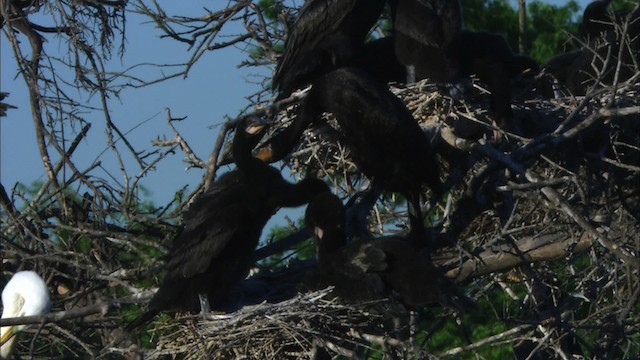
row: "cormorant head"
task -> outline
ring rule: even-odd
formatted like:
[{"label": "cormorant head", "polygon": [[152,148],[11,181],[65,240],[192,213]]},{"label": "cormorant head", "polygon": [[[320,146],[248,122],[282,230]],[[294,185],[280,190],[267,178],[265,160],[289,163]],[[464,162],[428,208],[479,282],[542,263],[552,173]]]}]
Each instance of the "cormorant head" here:
[{"label": "cormorant head", "polygon": [[239,120],[237,124],[232,146],[232,153],[235,160],[248,154],[250,155],[251,151],[258,143],[264,134],[267,127],[267,122],[263,119],[256,117],[246,117]]},{"label": "cormorant head", "polygon": [[601,31],[606,31],[612,27],[604,23],[605,22],[613,21],[609,17],[608,7],[613,0],[597,0],[590,3],[585,9],[583,13],[583,18],[578,30],[581,36],[585,37],[590,36],[597,36]]},{"label": "cormorant head", "polygon": [[305,218],[306,226],[313,232],[319,248],[323,248],[327,250],[333,250],[346,244],[345,232],[345,209],[340,199],[335,195],[329,192],[323,192],[316,196],[309,204],[305,213]]}]

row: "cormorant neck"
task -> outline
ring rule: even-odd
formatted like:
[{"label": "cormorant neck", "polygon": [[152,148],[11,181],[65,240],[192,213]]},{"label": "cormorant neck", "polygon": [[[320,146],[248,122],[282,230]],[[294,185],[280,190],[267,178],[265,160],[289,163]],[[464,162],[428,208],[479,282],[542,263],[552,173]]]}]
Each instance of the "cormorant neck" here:
[{"label": "cormorant neck", "polygon": [[299,142],[300,138],[304,131],[315,118],[316,112],[312,109],[316,107],[312,103],[312,92],[310,92],[305,99],[297,116],[289,126],[271,138],[259,151],[257,157],[269,163],[281,160],[290,153],[293,147]]},{"label": "cormorant neck", "polygon": [[314,178],[306,178],[295,184],[288,184],[284,187],[275,189],[278,205],[282,207],[297,207],[309,203],[317,195],[324,192],[328,192],[331,191],[324,181]]},{"label": "cormorant neck", "polygon": [[242,169],[250,166],[258,160],[253,157],[251,152],[254,146],[255,147],[262,137],[263,131],[259,129],[256,133],[248,134],[247,133],[246,127],[247,119],[241,120],[236,128],[232,145],[232,153],[233,159],[238,168]]},{"label": "cormorant neck", "polygon": [[344,226],[340,227],[334,227],[323,229],[321,238],[317,239],[318,243],[318,253],[319,261],[321,262],[329,257],[334,253],[342,248],[347,245],[346,238],[344,230]]}]

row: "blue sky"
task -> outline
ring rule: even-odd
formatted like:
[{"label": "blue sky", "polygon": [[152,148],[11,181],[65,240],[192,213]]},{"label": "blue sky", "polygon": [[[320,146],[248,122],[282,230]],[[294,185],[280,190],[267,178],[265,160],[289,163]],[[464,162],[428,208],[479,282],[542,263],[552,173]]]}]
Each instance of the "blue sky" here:
[{"label": "blue sky", "polygon": [[[236,67],[246,56],[239,47],[206,53],[192,69],[187,79],[176,78],[142,89],[126,89],[122,91],[119,102],[113,102],[111,110],[114,121],[124,132],[130,131],[129,138],[139,150],[151,148],[150,142],[158,136],[174,137],[166,123],[165,108],[170,108],[174,117],[188,117],[185,121],[175,125],[201,159],[207,159],[214,145],[220,124],[224,122],[226,116],[233,118],[249,103],[245,98],[258,90],[259,86],[254,84],[258,71],[264,76],[270,75],[270,69],[240,68]],[[0,37],[0,89],[11,94],[6,101],[19,108],[8,111],[8,117],[0,119],[0,180],[9,193],[16,182],[29,184],[36,180],[45,180],[45,174],[37,150],[25,83],[22,79],[16,77],[17,70],[10,45],[3,33]],[[116,57],[108,64],[108,68],[115,71],[139,63],[183,63],[190,57],[186,45],[171,40],[159,38],[160,31],[139,15],[129,14],[127,21],[127,34],[126,53],[122,60]],[[151,191],[151,197],[159,206],[172,199],[174,191],[188,184],[191,191],[200,181],[204,171],[197,169],[185,170],[186,165],[182,160],[184,155],[178,152],[162,162],[143,180],[143,185]],[[119,176],[115,159],[110,152],[103,152],[106,143],[102,118],[95,114],[91,115],[96,118],[89,136],[73,159],[81,170],[88,167],[98,156],[112,174]],[[168,14],[195,15],[200,14],[203,7],[223,6],[224,2],[200,0],[185,1],[159,1],[166,9]],[[146,69],[138,71],[138,75],[150,80],[158,75],[157,70]],[[53,39],[45,45],[49,54],[55,53],[60,44]],[[135,175],[138,171],[130,158],[126,161],[131,173]],[[281,213],[270,224],[282,222]],[[549,0],[553,4],[561,4],[565,1]],[[105,171],[97,170],[97,175],[106,176]],[[589,1],[582,0],[578,3],[583,7]],[[295,210],[284,214],[299,214]],[[514,5],[518,0],[510,0]]]}]

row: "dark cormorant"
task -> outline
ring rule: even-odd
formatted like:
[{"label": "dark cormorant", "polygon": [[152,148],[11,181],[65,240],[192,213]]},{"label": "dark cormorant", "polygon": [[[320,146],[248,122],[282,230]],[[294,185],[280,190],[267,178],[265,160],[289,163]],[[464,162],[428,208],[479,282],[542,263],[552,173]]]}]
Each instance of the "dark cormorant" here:
[{"label": "dark cormorant", "polygon": [[612,2],[612,0],[597,0],[590,3],[585,9],[583,13],[583,17],[578,29],[579,35],[585,39],[591,40],[609,32],[615,31],[615,24],[620,24],[624,22],[626,17],[630,11],[626,9],[622,9],[614,11],[609,9],[609,6]]},{"label": "dark cormorant", "polygon": [[407,67],[413,67],[413,75],[410,70],[408,82],[416,81],[427,78],[439,83],[452,82],[459,76],[458,60],[456,56],[456,38],[463,26],[461,7],[458,0],[390,0],[391,12],[395,34],[395,50],[398,60]]},{"label": "dark cormorant", "polygon": [[414,67],[416,81],[427,78],[437,83],[450,83],[460,81],[462,77],[475,74],[488,86],[491,93],[491,108],[500,127],[504,127],[512,119],[511,102],[511,81],[525,66],[535,66],[534,71],[538,67],[534,60],[528,57],[515,55],[504,38],[499,35],[481,32],[464,31],[461,7],[458,0],[392,0],[391,4],[395,31],[395,51],[399,61],[408,67]]},{"label": "dark cormorant", "polygon": [[461,75],[467,76],[475,74],[481,81],[487,85],[491,93],[491,110],[494,112],[498,125],[504,129],[512,118],[511,101],[511,88],[513,79],[527,70],[538,72],[540,67],[535,60],[527,56],[515,55],[503,36],[496,34],[484,32],[476,32],[468,30],[464,30],[460,32],[457,40],[458,58],[460,62]]},{"label": "dark cormorant", "polygon": [[391,35],[371,41],[365,43],[361,55],[356,58],[355,67],[361,68],[373,77],[380,81],[387,83],[391,82],[400,83],[406,83],[407,79],[406,67],[398,60],[395,54],[395,35]]},{"label": "dark cormorant", "polygon": [[[345,209],[339,198],[329,192],[317,196],[309,203],[305,215],[306,226],[313,232],[316,242],[319,271],[308,275],[305,283],[312,289],[333,285],[335,294],[346,301],[354,302],[372,300],[387,297],[394,297],[410,310],[416,310],[431,304],[446,302],[452,303],[443,297],[443,293],[454,296],[458,295],[453,288],[440,274],[436,267],[405,240],[398,237],[387,237],[372,239],[357,239],[347,243],[345,231]],[[462,301],[470,303],[462,296]],[[463,305],[468,308],[474,305]]]},{"label": "dark cormorant", "polygon": [[[597,22],[592,22],[583,20],[582,27],[584,34],[589,37],[588,45],[575,51],[555,56],[542,66],[545,71],[551,74],[574,95],[586,95],[592,87],[610,86],[616,79],[620,82],[626,81],[637,73],[640,60],[640,6],[636,6],[633,10],[619,10],[612,21],[605,9],[600,8],[605,2],[592,2],[585,11],[585,19],[597,18],[591,5],[598,5],[595,9],[600,9],[610,25],[614,21],[620,25],[629,20],[626,37],[622,43],[619,35],[615,34],[612,25],[594,26]],[[617,56],[622,46],[621,57]],[[617,69],[618,61],[621,66]],[[587,15],[588,11],[592,15]]]},{"label": "dark cormorant", "polygon": [[307,0],[303,7],[286,40],[284,52],[279,61],[272,82],[273,89],[279,91],[278,100],[287,97],[295,90],[314,82],[321,75],[339,67],[353,65],[354,58],[361,53],[366,36],[381,14],[385,4],[385,0]]},{"label": "dark cormorant", "polygon": [[442,193],[438,166],[428,138],[401,100],[390,91],[387,85],[374,79],[361,69],[353,68],[341,68],[325,75],[316,81],[302,104],[299,114],[292,124],[265,143],[256,156],[268,162],[275,162],[285,157],[299,140],[302,133],[311,123],[321,121],[321,115],[325,112],[332,113],[340,127],[345,143],[350,150],[355,163],[363,174],[373,179],[374,184],[387,191],[402,193],[408,199],[411,227],[412,232],[419,238],[424,235],[423,220],[420,208],[420,196],[422,184],[426,183],[432,191],[436,199],[440,199]]},{"label": "dark cormorant", "polygon": [[[545,95],[550,98],[559,98],[565,95],[562,90],[566,88],[573,93],[577,94],[585,90],[576,91],[574,86],[568,85],[573,83],[572,79],[574,72],[572,65],[582,54],[581,50],[575,50],[573,51],[560,54],[553,57],[541,65],[542,70],[546,74],[552,75],[553,78],[546,85],[547,93]],[[578,86],[581,88],[584,86],[580,85]]]},{"label": "dark cormorant", "polygon": [[184,215],[185,228],[176,239],[168,255],[164,280],[149,304],[149,310],[126,327],[132,329],[147,322],[161,311],[172,309],[197,310],[199,300],[202,311],[208,311],[208,301],[216,304],[226,299],[233,287],[246,276],[253,262],[253,255],[263,228],[271,216],[281,207],[295,207],[307,203],[320,192],[329,191],[328,187],[322,180],[309,178],[295,184],[285,181],[278,170],[253,157],[250,151],[262,135],[265,126],[249,124],[245,127],[246,120],[241,120],[237,127],[232,146],[233,156],[238,168],[224,174],[204,193],[197,198]]}]

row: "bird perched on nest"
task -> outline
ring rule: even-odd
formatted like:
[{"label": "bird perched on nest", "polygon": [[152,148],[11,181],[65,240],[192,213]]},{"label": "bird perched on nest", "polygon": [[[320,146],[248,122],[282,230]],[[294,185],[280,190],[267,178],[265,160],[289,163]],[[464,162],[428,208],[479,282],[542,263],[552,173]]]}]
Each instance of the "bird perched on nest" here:
[{"label": "bird perched on nest", "polygon": [[[564,86],[574,95],[585,95],[594,88],[613,85],[614,81],[621,83],[627,81],[638,73],[638,63],[640,63],[640,5],[631,10],[624,9],[611,12],[608,8],[610,1],[593,1],[585,10],[579,31],[581,36],[585,39],[587,45],[575,51],[558,55],[547,61],[542,67],[546,73],[553,75],[560,85]],[[626,23],[626,37],[622,38],[620,29],[624,29]]]},{"label": "bird perched on nest", "polygon": [[284,52],[279,60],[272,82],[273,89],[279,91],[278,99],[286,98],[295,90],[314,82],[318,77],[327,72],[340,67],[352,65],[354,60],[362,51],[366,36],[381,14],[385,4],[385,0],[308,0],[302,8],[286,40]]},{"label": "bird perched on nest", "polygon": [[267,162],[275,162],[285,157],[298,142],[305,129],[311,124],[321,122],[323,112],[332,113],[340,127],[340,132],[343,136],[342,140],[350,150],[353,160],[363,174],[372,179],[375,185],[387,191],[402,193],[407,199],[409,206],[409,215],[412,233],[418,241],[422,242],[425,235],[422,213],[420,206],[420,195],[423,184],[427,184],[432,191],[435,199],[440,199],[442,194],[438,165],[429,140],[410,112],[401,100],[390,91],[387,85],[371,77],[363,70],[356,68],[342,68],[324,75],[315,82],[301,106],[299,114],[292,124],[267,141],[258,151],[256,156]]},{"label": "bird perched on nest", "polygon": [[[2,319],[8,318],[41,315],[48,313],[51,306],[48,287],[39,275],[32,271],[20,271],[15,274],[6,285],[2,292],[2,302],[3,306]],[[12,354],[15,343],[15,337],[17,333],[25,329],[29,325],[16,325],[14,326],[5,326],[1,327],[0,336],[0,357],[7,360]]]},{"label": "bird perched on nest", "polygon": [[147,322],[161,311],[169,309],[196,310],[199,302],[201,311],[208,312],[209,302],[216,304],[224,302],[234,286],[246,276],[253,262],[253,255],[263,228],[271,216],[281,207],[295,207],[307,203],[318,193],[328,191],[328,187],[322,180],[309,178],[295,184],[285,181],[278,170],[253,157],[250,151],[263,134],[264,128],[263,124],[242,119],[236,127],[232,150],[237,169],[224,174],[204,193],[195,200],[184,216],[185,228],[176,239],[168,255],[166,266],[167,271],[163,281],[150,303],[148,311],[126,327],[132,329]]},{"label": "bird perched on nest", "polygon": [[498,34],[465,30],[460,31],[456,39],[457,44],[456,48],[457,54],[456,58],[459,59],[460,75],[464,76],[477,75],[480,80],[487,85],[491,93],[490,100],[494,119],[500,128],[507,130],[513,117],[511,106],[512,100],[512,84],[514,79],[526,72],[532,75],[539,71],[539,64],[532,58],[527,56],[515,54],[504,37]]},{"label": "bird perched on nest", "polygon": [[390,0],[392,20],[395,31],[395,53],[399,61],[408,67],[408,83],[428,78],[436,82],[452,82],[459,76],[459,68],[455,48],[456,44],[455,40],[463,25],[461,7],[458,0]]},{"label": "bird perched on nest", "polygon": [[476,307],[471,301],[457,294],[452,286],[446,283],[435,266],[400,237],[385,237],[374,239],[360,239],[347,243],[345,231],[345,209],[339,198],[331,193],[324,193],[315,197],[309,204],[305,213],[306,226],[313,232],[316,241],[319,272],[308,276],[307,283],[311,288],[322,288],[333,284],[335,294],[344,300],[357,302],[378,299],[391,296],[395,298],[409,310],[416,310],[429,305],[440,303],[452,304],[463,311]]},{"label": "bird perched on nest", "polygon": [[[590,3],[584,10],[582,20],[578,28],[579,35],[588,41],[596,38],[604,34],[616,31],[616,27],[625,22],[627,16],[632,12],[628,9],[622,9],[614,10],[610,9],[611,0],[597,0]],[[631,22],[631,27],[637,30],[640,24]]]}]

